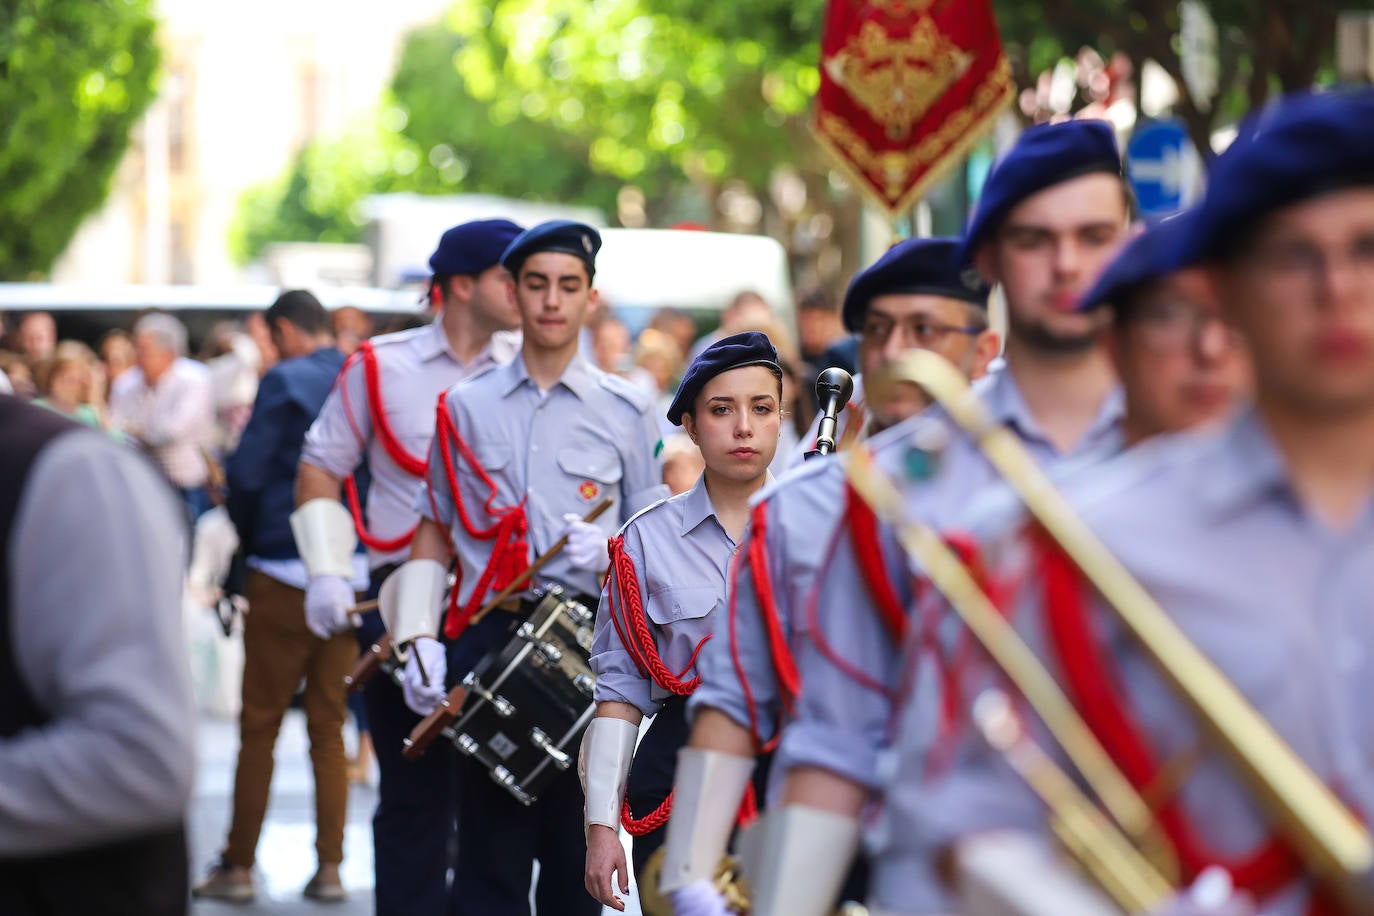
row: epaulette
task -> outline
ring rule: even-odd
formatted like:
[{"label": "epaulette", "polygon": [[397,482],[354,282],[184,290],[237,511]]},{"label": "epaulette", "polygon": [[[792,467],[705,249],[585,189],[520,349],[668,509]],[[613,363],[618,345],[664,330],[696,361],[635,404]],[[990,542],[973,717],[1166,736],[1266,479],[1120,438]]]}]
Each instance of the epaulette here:
[{"label": "epaulette", "polygon": [[499,369],[505,368],[506,364],[489,364],[477,372],[462,379],[453,386],[455,388],[483,379],[491,373]]},{"label": "epaulette", "polygon": [[380,349],[393,345],[407,342],[416,336],[429,330],[430,325],[426,324],[418,327],[401,330],[373,337],[369,339],[374,350]]},{"label": "epaulette", "polygon": [[616,536],[623,537],[625,533],[635,522],[649,513],[667,504],[676,497],[663,497],[639,510],[623,523]]},{"label": "epaulette", "polygon": [[646,413],[653,407],[653,401],[644,390],[625,379],[619,376],[607,373],[602,373],[599,379],[600,386],[628,403],[639,413]]}]

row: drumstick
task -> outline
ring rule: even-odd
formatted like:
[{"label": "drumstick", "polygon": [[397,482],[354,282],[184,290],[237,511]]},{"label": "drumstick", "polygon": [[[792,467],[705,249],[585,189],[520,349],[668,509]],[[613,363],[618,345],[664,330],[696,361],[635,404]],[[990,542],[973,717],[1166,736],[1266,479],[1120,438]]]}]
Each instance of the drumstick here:
[{"label": "drumstick", "polygon": [[363,684],[377,671],[383,661],[390,656],[392,647],[389,634],[383,633],[379,640],[364,653],[358,660],[353,670],[344,680],[349,693],[355,693],[362,688]]},{"label": "drumstick", "polygon": [[460,683],[453,688],[428,716],[418,723],[407,738],[403,739],[403,757],[409,760],[418,759],[433,741],[444,729],[457,720],[459,712],[465,701],[469,689]]},{"label": "drumstick", "polygon": [[[533,561],[527,568],[473,615],[468,625],[473,626],[512,594],[520,590],[533,575],[560,552],[566,545],[569,538],[565,536],[558,539],[548,550]],[[599,503],[581,520],[585,523],[591,523],[612,506],[613,501],[609,497]]]},{"label": "drumstick", "polygon": [[[471,623],[475,623],[492,610],[494,606],[503,601],[527,582],[529,578],[566,546],[567,538],[564,537],[555,542],[550,549],[539,557],[519,576],[486,605],[474,614]],[[593,522],[614,503],[608,497],[595,506],[581,521],[588,523]],[[347,610],[351,614],[358,614],[377,609],[379,605],[377,598],[354,605]]]}]

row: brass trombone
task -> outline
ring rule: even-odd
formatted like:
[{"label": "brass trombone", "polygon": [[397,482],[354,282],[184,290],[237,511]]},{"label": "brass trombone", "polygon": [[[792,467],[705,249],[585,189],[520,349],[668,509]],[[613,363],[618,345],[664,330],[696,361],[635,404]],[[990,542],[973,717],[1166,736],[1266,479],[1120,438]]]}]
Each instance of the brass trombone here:
[{"label": "brass trombone", "polygon": [[[1038,522],[1082,572],[1166,680],[1177,691],[1240,772],[1312,874],[1340,895],[1352,912],[1374,913],[1374,845],[1363,827],[1197,647],[1192,644],[1154,600],[1102,544],[1052,484],[1012,433],[992,418],[955,368],[934,353],[913,350],[901,359],[892,373],[896,381],[915,384],[939,405],[976,444]],[[851,460],[850,475],[859,493],[896,528],[904,546],[920,560],[936,585],[962,614],[957,598],[976,600],[960,582],[940,584],[933,567],[945,566],[937,556],[942,548],[968,577],[960,562],[930,529],[903,518],[895,488],[867,462]],[[1077,730],[1041,705],[1053,710],[1060,699],[1016,682],[1054,734]],[[1120,803],[1102,795],[1100,786],[1093,784],[1105,806],[1132,835],[1139,836],[1139,826],[1129,813],[1121,820]],[[993,656],[1019,652],[1000,642]]]}]

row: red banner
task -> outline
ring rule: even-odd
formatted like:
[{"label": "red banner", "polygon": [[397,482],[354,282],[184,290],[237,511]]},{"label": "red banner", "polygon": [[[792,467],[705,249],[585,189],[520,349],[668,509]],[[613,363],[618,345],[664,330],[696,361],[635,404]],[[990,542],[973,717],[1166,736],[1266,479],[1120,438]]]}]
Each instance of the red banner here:
[{"label": "red banner", "polygon": [[821,52],[820,83],[813,129],[820,142],[838,158],[848,175],[893,217],[905,211],[976,143],[1014,96],[1014,86],[989,0],[829,0]]}]

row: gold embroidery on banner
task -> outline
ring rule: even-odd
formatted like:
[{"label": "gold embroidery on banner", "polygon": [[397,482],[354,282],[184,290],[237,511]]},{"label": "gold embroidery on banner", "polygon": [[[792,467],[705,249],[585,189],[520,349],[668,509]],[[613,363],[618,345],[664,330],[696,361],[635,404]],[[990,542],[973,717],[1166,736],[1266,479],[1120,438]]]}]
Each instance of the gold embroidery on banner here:
[{"label": "gold embroidery on banner", "polygon": [[825,62],[827,73],[835,84],[845,90],[875,121],[884,126],[891,140],[901,140],[910,129],[951,86],[966,73],[975,58],[944,36],[931,18],[923,16],[909,35],[902,37],[891,36],[877,21],[867,21],[843,49]]},{"label": "gold embroidery on banner", "polygon": [[832,112],[822,112],[816,121],[817,133],[866,179],[876,185],[889,210],[896,210],[898,202],[911,197],[913,174],[929,169],[945,157],[964,150],[968,146],[969,132],[985,128],[990,115],[995,114],[1010,97],[1012,86],[1009,63],[1003,58],[975,91],[968,105],[951,115],[934,131],[912,146],[902,150],[880,151],[875,149],[854,130],[844,118]]}]

